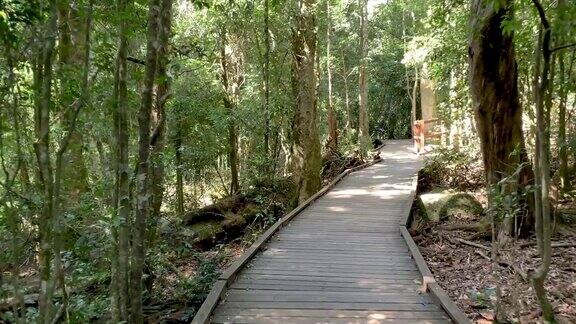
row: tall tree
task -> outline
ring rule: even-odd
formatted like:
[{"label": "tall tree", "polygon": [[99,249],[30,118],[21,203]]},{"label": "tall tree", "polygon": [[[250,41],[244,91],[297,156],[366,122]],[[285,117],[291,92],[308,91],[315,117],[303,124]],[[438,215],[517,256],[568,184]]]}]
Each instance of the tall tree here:
[{"label": "tall tree", "polygon": [[172,0],[150,0],[148,4],[148,16],[146,62],[140,107],[138,114],[138,164],[136,172],[136,206],[132,236],[131,267],[130,279],[131,323],[143,323],[142,300],[142,279],[146,254],[146,235],[147,223],[150,212],[150,168],[149,163],[151,134],[150,136],[151,115],[153,104],[153,93],[157,69],[158,55],[159,18],[164,6]]},{"label": "tall tree", "polygon": [[170,95],[170,77],[168,73],[170,42],[172,19],[172,1],[167,1],[161,8],[159,23],[158,47],[157,62],[157,82],[154,107],[153,110],[154,126],[152,130],[150,146],[151,146],[151,179],[150,183],[151,201],[151,210],[150,243],[154,242],[156,235],[156,225],[160,216],[160,211],[163,199],[164,191],[164,163],[162,154],[165,148],[166,118],[166,114],[165,107]]},{"label": "tall tree", "polygon": [[317,123],[317,99],[315,66],[316,44],[316,14],[315,10],[316,0],[299,0],[297,5],[295,21],[296,25],[292,36],[293,58],[293,85],[295,104],[294,117],[292,127],[293,145],[292,149],[293,155],[293,166],[298,186],[298,201],[302,202],[314,194],[320,187],[320,175],[321,167],[320,144]]},{"label": "tall tree", "polygon": [[[129,264],[130,248],[129,244],[130,232],[130,215],[131,211],[130,192],[129,137],[128,92],[127,88],[128,76],[127,66],[129,25],[127,19],[121,19],[119,29],[119,39],[117,49],[114,82],[113,105],[115,147],[114,153],[115,189],[113,203],[113,209],[115,213],[115,221],[113,227],[114,240],[112,258],[112,292],[113,314],[115,320],[127,322],[129,318],[130,303],[129,294],[129,275],[130,269]],[[132,0],[117,0],[117,10],[122,14],[128,13],[132,8]]]},{"label": "tall tree", "polygon": [[[524,186],[530,182],[532,177],[525,150],[522,128],[522,108],[519,101],[518,84],[518,74],[515,56],[513,33],[505,33],[502,29],[503,22],[514,14],[512,1],[504,1],[500,4],[479,0],[474,0],[470,17],[469,62],[471,96],[483,158],[484,169],[488,192],[497,192],[504,195],[517,191],[522,191]],[[503,221],[500,234],[507,235],[512,234],[512,219],[508,218]],[[489,194],[489,205],[493,207],[493,200]]]}]

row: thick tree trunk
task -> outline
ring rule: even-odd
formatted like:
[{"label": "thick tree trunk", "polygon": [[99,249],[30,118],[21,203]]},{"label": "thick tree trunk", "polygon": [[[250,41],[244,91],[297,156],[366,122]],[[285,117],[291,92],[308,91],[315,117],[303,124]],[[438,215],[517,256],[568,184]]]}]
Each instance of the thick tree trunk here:
[{"label": "thick tree trunk", "polygon": [[359,115],[358,138],[359,149],[362,157],[366,158],[371,145],[369,130],[369,123],[367,110],[368,90],[367,85],[366,64],[368,49],[368,33],[367,24],[368,17],[367,4],[367,0],[359,0],[361,25],[360,36],[360,55],[359,78]]},{"label": "thick tree trunk", "polygon": [[326,34],[326,58],[327,80],[328,85],[327,102],[327,110],[328,114],[327,118],[328,124],[328,139],[326,146],[330,152],[334,153],[338,151],[338,128],[336,115],[334,109],[333,103],[332,78],[331,55],[331,32],[332,26],[331,22],[330,1],[328,0],[326,3],[327,25]]},{"label": "thick tree trunk", "polygon": [[568,160],[566,134],[566,112],[567,96],[568,94],[565,83],[565,56],[561,52],[558,58],[559,64],[559,74],[560,92],[558,124],[558,136],[557,140],[559,165],[560,187],[562,192],[565,193],[570,190],[570,182],[568,170]]},{"label": "thick tree trunk", "polygon": [[146,65],[140,107],[138,115],[139,132],[138,151],[138,164],[136,182],[136,209],[132,237],[131,270],[130,281],[131,323],[143,323],[142,302],[142,281],[146,252],[145,240],[148,217],[150,213],[150,194],[149,190],[150,172],[149,164],[150,150],[150,134],[151,114],[153,103],[153,91],[157,67],[158,21],[161,9],[160,0],[150,0],[148,7],[148,19],[147,42]]},{"label": "thick tree trunk", "polygon": [[295,99],[295,110],[292,131],[293,142],[292,146],[293,170],[297,180],[298,188],[298,202],[303,202],[321,188],[320,177],[321,166],[320,145],[317,124],[317,96],[315,66],[316,44],[316,25],[315,0],[299,0],[296,18],[296,27],[293,33],[293,87]]},{"label": "thick tree trunk", "polygon": [[[478,131],[482,150],[486,181],[488,190],[495,190],[501,194],[507,195],[515,191],[522,191],[524,186],[532,182],[532,175],[525,150],[522,128],[522,110],[519,100],[517,79],[518,75],[512,34],[503,32],[501,28],[504,19],[513,15],[513,9],[510,1],[506,1],[496,9],[493,3],[480,0],[474,0],[470,19],[471,35],[469,42],[469,57],[471,93]],[[511,235],[513,229],[513,218],[506,218],[503,222],[501,234]],[[531,217],[522,221],[526,225],[531,224]],[[498,185],[503,178],[510,178],[503,185]],[[489,204],[494,207],[493,200],[489,194]],[[514,173],[520,168],[520,173]]]}]

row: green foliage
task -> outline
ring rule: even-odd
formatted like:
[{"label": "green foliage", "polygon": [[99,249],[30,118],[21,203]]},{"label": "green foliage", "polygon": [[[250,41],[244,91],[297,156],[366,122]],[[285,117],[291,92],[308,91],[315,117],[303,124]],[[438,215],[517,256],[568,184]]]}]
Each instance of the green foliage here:
[{"label": "green foliage", "polygon": [[426,158],[424,166],[420,173],[420,180],[425,190],[434,186],[438,186],[448,188],[457,188],[461,190],[466,190],[477,189],[484,185],[484,178],[481,160],[477,154],[454,150],[446,148],[440,148],[431,156]]}]

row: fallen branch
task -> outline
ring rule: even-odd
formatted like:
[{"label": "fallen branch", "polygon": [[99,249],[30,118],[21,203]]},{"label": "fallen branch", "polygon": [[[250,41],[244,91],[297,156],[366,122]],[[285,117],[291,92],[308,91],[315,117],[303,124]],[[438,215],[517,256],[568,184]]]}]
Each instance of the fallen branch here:
[{"label": "fallen branch", "polygon": [[487,251],[491,251],[492,250],[490,247],[480,244],[469,241],[463,239],[457,238],[452,239],[460,243],[472,246],[483,249]]},{"label": "fallen branch", "polygon": [[491,259],[490,257],[478,250],[476,250],[474,251],[485,259],[490,261]]},{"label": "fallen branch", "polygon": [[[576,246],[576,242],[553,242],[552,244],[551,242],[551,247],[555,248],[562,247],[574,247]],[[526,242],[521,244],[520,243],[520,247],[526,247],[533,246],[537,244],[537,242]]]}]

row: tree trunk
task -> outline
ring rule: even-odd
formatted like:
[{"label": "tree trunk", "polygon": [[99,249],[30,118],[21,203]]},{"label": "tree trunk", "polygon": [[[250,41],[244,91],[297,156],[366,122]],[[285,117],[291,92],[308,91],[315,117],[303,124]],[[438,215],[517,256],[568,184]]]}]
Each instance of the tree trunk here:
[{"label": "tree trunk", "polygon": [[321,188],[320,177],[321,166],[320,145],[317,124],[317,96],[315,66],[316,44],[316,25],[315,0],[299,0],[296,18],[296,27],[293,33],[293,82],[292,82],[295,100],[295,110],[292,131],[293,142],[292,146],[293,162],[293,169],[298,185],[298,202],[303,202]]},{"label": "tree trunk", "polygon": [[236,86],[233,81],[230,80],[230,62],[228,62],[228,55],[226,52],[226,47],[228,43],[227,38],[228,37],[226,27],[222,27],[221,38],[220,56],[221,70],[221,80],[224,91],[224,103],[228,116],[228,139],[229,149],[228,156],[231,174],[230,195],[236,194],[239,190],[238,163],[238,142],[237,127],[235,122],[234,109],[236,103],[234,86]]},{"label": "tree trunk", "polygon": [[[115,190],[114,209],[116,213],[116,219],[113,227],[115,256],[116,260],[112,259],[113,265],[112,289],[113,295],[113,316],[117,322],[128,322],[130,305],[129,290],[129,277],[130,269],[129,264],[130,248],[129,244],[131,223],[130,216],[131,212],[130,187],[129,146],[129,125],[127,81],[128,76],[127,65],[129,24],[126,20],[121,20],[119,28],[119,39],[116,60],[113,101],[114,130],[115,146],[114,168],[115,176]],[[119,13],[126,14],[132,9],[132,0],[117,0],[117,9]]]},{"label": "tree trunk", "polygon": [[346,118],[345,123],[345,128],[347,136],[349,142],[351,142],[353,132],[351,120],[352,116],[351,115],[352,113],[350,108],[349,91],[349,86],[348,81],[349,73],[347,69],[346,62],[346,56],[344,55],[344,51],[342,51],[343,71],[344,88],[345,94],[345,108],[346,112],[345,117]]},{"label": "tree trunk", "polygon": [[38,222],[39,241],[38,252],[39,273],[41,284],[39,299],[39,323],[51,323],[53,314],[52,304],[53,290],[51,285],[52,279],[53,244],[52,240],[53,234],[53,174],[50,159],[50,112],[52,104],[52,66],[57,34],[57,4],[55,0],[50,0],[49,15],[46,27],[45,34],[41,35],[42,39],[39,55],[35,67],[34,85],[36,89],[34,118],[35,122],[35,134],[36,140],[34,147],[38,165],[38,183],[41,191],[42,207]]},{"label": "tree trunk", "polygon": [[184,196],[183,179],[183,175],[182,150],[182,132],[180,126],[181,125],[177,125],[176,137],[174,140],[175,153],[176,165],[176,183],[177,205],[177,212],[179,217],[182,218],[184,215]]},{"label": "tree trunk", "polygon": [[264,0],[264,41],[265,45],[264,62],[264,123],[265,127],[264,132],[264,152],[266,157],[270,159],[270,143],[269,145],[270,137],[270,59],[271,45],[269,25],[269,0]]},{"label": "tree trunk", "polygon": [[368,17],[367,4],[367,0],[359,0],[361,25],[360,36],[360,55],[359,78],[359,115],[358,138],[359,149],[362,157],[366,158],[371,145],[369,130],[369,123],[367,109],[368,91],[367,84],[366,65],[368,49],[368,33],[367,24]]},{"label": "tree trunk", "polygon": [[[525,150],[522,128],[522,110],[519,100],[517,77],[518,79],[513,40],[513,34],[502,32],[501,25],[505,18],[513,16],[513,10],[511,2],[507,1],[497,8],[491,3],[481,0],[474,0],[470,19],[471,35],[469,42],[469,57],[471,94],[481,146],[485,171],[485,175],[488,191],[506,195],[516,191],[522,192],[524,187],[532,181],[532,176]],[[502,220],[501,235],[511,235],[513,220],[510,216]],[[489,194],[489,205],[494,208],[493,194]],[[527,218],[522,222],[529,226],[531,218]],[[509,179],[503,183],[499,182],[505,178]],[[520,173],[514,173],[520,168]]]},{"label": "tree trunk", "polygon": [[[88,31],[86,26],[80,22],[80,15],[79,8],[71,7],[69,1],[65,0],[58,0],[58,31],[59,36],[58,47],[60,90],[59,101],[60,109],[64,114],[66,123],[70,123],[72,118],[75,118],[72,107],[81,95],[75,88],[75,85],[81,77],[80,68],[83,63],[83,51],[88,44],[85,43],[85,36]],[[64,164],[71,166],[62,170],[64,190],[68,193],[69,199],[76,200],[79,194],[88,191],[88,171],[84,157],[83,150],[83,137],[80,131],[76,130],[71,135],[68,152],[65,158]]]},{"label": "tree trunk", "polygon": [[326,58],[327,80],[328,85],[327,102],[327,108],[328,114],[327,118],[328,124],[328,140],[326,144],[327,149],[332,153],[338,152],[338,129],[337,120],[333,105],[332,80],[331,53],[331,31],[332,27],[331,20],[330,4],[330,0],[326,0],[326,5],[327,25],[326,34]]},{"label": "tree trunk", "polygon": [[160,14],[157,56],[157,82],[155,102],[153,110],[153,116],[155,120],[155,126],[152,132],[150,145],[151,147],[151,177],[150,181],[151,203],[151,213],[149,231],[149,242],[152,246],[156,238],[157,224],[160,217],[160,211],[163,199],[164,189],[164,164],[161,156],[165,146],[166,120],[165,106],[170,94],[170,77],[167,72],[169,60],[169,47],[171,33],[172,15],[172,0],[162,0],[162,5]]},{"label": "tree trunk", "polygon": [[146,253],[145,239],[146,235],[146,224],[150,211],[150,194],[149,190],[150,172],[149,167],[150,147],[150,134],[151,114],[153,103],[153,95],[154,85],[157,68],[157,45],[159,40],[158,19],[160,12],[160,0],[150,0],[148,7],[148,22],[146,63],[140,107],[138,115],[139,132],[138,149],[138,164],[136,182],[136,207],[135,218],[133,226],[132,242],[130,286],[131,312],[131,323],[143,323],[142,302],[142,278]]},{"label": "tree trunk", "polygon": [[554,314],[552,306],[546,295],[544,283],[550,267],[551,259],[551,206],[549,197],[550,179],[550,117],[552,88],[550,72],[552,52],[550,48],[551,30],[543,8],[538,0],[532,0],[539,14],[543,31],[542,46],[541,50],[543,61],[543,65],[538,91],[536,95],[536,114],[538,146],[539,172],[535,174],[539,179],[540,187],[536,189],[541,192],[536,197],[541,199],[540,204],[540,209],[535,218],[535,230],[540,254],[542,259],[541,263],[532,276],[534,290],[542,310],[543,317],[547,322],[554,323]]}]

